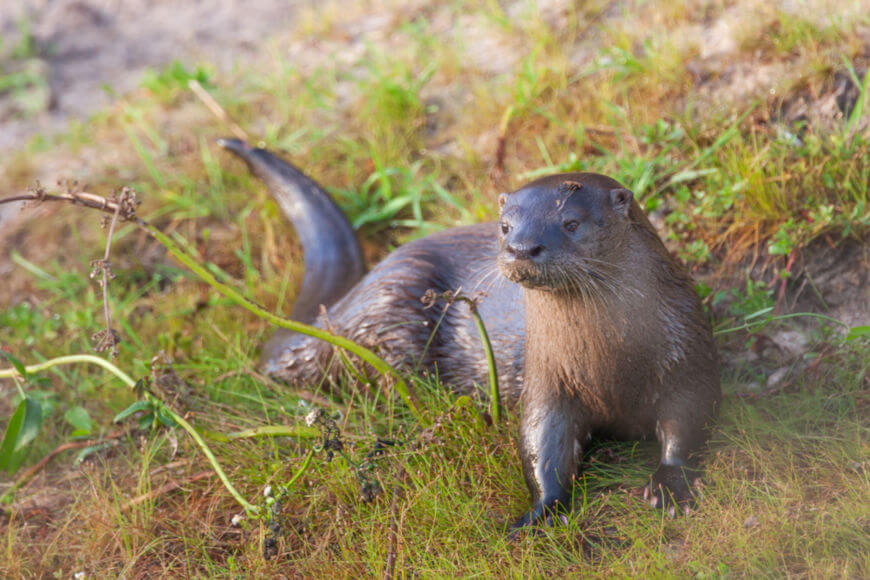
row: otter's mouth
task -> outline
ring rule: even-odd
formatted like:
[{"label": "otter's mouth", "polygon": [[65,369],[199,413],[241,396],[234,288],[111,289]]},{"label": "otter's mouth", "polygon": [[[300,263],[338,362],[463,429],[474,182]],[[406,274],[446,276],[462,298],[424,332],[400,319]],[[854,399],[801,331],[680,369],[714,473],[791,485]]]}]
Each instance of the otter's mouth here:
[{"label": "otter's mouth", "polygon": [[498,267],[501,273],[507,279],[528,289],[553,292],[557,292],[580,286],[585,287],[591,285],[596,287],[606,283],[605,277],[591,268],[575,266],[571,271],[567,272],[563,269],[551,264],[539,264],[528,261],[507,261],[499,260]]},{"label": "otter's mouth", "polygon": [[502,275],[512,282],[516,283],[528,289],[543,290],[553,290],[552,282],[546,274],[545,269],[539,267],[532,263],[524,262],[509,262],[511,263],[500,262],[498,266]]}]

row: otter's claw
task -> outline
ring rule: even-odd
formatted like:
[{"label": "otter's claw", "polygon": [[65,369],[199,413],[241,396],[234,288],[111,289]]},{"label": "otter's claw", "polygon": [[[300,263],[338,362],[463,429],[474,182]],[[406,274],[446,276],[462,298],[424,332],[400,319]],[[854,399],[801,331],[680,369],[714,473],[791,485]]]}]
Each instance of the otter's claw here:
[{"label": "otter's claw", "polygon": [[686,517],[691,513],[691,507],[696,503],[696,492],[691,488],[698,480],[698,471],[689,467],[661,465],[652,477],[651,483],[644,488],[643,499],[648,501],[651,507],[659,509],[666,509],[668,514],[673,518],[676,514],[677,507]]}]

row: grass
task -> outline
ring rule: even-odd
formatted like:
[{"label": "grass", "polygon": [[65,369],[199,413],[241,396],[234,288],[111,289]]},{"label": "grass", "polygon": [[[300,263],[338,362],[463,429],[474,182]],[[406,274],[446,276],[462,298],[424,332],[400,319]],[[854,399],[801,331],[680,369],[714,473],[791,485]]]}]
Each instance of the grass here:
[{"label": "grass", "polygon": [[[440,228],[494,218],[494,196],[544,172],[575,170],[606,172],[626,184],[657,220],[669,247],[705,278],[709,305],[720,326],[733,326],[776,305],[776,274],[788,275],[788,257],[817,245],[867,237],[870,143],[863,101],[827,124],[779,116],[787,99],[823,90],[833,73],[860,76],[867,68],[860,32],[868,17],[797,15],[745,0],[730,4],[590,3],[553,12],[530,3],[449,3],[443,6],[390,7],[397,17],[380,22],[355,3],[300,21],[300,30],[264,48],[261,61],[219,74],[207,63],[175,63],[148,76],[140,90],[63,136],[35,138],[27,150],[2,161],[11,186],[26,188],[43,162],[65,156],[92,160],[87,182],[100,194],[131,183],[145,200],[139,214],[182,239],[212,273],[271,309],[287,312],[303,267],[293,236],[262,187],[211,144],[226,132],[185,87],[191,78],[206,86],[246,132],[288,155],[331,191],[358,228],[368,256],[375,261],[396,245]],[[241,512],[181,429],[134,429],[114,439],[113,417],[137,399],[135,394],[103,372],[80,366],[42,372],[43,382],[21,386],[44,410],[39,435],[30,445],[24,470],[62,443],[87,438],[115,441],[74,467],[75,451],[61,455],[24,490],[0,523],[0,576],[86,576],[384,576],[386,572],[426,576],[868,576],[867,338],[848,341],[824,329],[810,330],[808,351],[787,362],[764,353],[770,327],[754,335],[741,332],[719,338],[728,355],[760,352],[760,360],[728,366],[722,417],[710,447],[704,501],[692,517],[672,520],[645,506],[638,494],[656,463],[656,445],[602,442],[589,453],[567,524],[517,541],[508,540],[504,528],[528,503],[514,440],[518,421],[513,409],[504,424],[491,428],[426,376],[412,378],[437,425],[424,430],[388,391],[376,388],[320,394],[336,410],[345,452],[328,460],[323,450],[282,500],[275,557],[262,558],[268,521],[248,517],[236,528],[230,519]],[[116,364],[136,378],[149,376],[161,350],[187,385],[178,404],[202,430],[222,434],[265,425],[297,425],[312,410],[311,395],[259,381],[250,371],[268,326],[214,293],[137,230],[124,226],[115,233],[111,309],[124,337]],[[105,244],[95,216],[67,208],[48,208],[13,237],[12,274],[0,290],[0,347],[28,363],[91,350],[90,336],[102,328],[100,292],[86,276]],[[278,487],[296,473],[313,441],[287,437],[211,441],[214,452],[245,497],[265,507],[264,486]],[[719,18],[735,22],[735,52],[704,60],[702,26]],[[739,70],[758,56],[772,76],[745,92]],[[20,391],[10,381],[0,381],[0,416],[10,416]],[[779,389],[755,389],[776,368],[801,369]],[[369,459],[378,439],[401,442]],[[359,38],[347,33],[350,21],[369,27]],[[361,498],[375,483],[383,491],[370,502]],[[767,274],[745,267],[754,255]],[[775,21],[774,35],[757,34]],[[305,34],[317,34],[316,51]]]},{"label": "grass", "polygon": [[51,90],[49,86],[50,69],[39,57],[39,51],[28,19],[24,17],[17,22],[15,37],[16,41],[0,36],[0,96],[4,96],[6,101],[0,109],[0,116],[7,118],[27,118],[47,110],[51,105]]}]

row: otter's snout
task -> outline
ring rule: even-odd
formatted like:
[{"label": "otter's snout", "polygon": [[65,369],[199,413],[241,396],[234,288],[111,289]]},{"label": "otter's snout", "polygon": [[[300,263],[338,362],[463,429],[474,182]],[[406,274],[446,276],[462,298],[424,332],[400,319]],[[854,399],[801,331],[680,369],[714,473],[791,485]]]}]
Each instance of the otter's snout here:
[{"label": "otter's snout", "polygon": [[502,274],[511,281],[530,287],[535,287],[541,275],[541,270],[548,258],[546,245],[532,241],[523,243],[515,240],[506,239],[498,256],[498,266]]},{"label": "otter's snout", "polygon": [[507,242],[503,250],[513,258],[519,260],[527,260],[541,257],[544,254],[545,248],[542,244],[527,243]]},{"label": "otter's snout", "polygon": [[515,216],[502,216],[502,226],[501,247],[498,257],[498,268],[507,279],[530,288],[540,286],[540,281],[548,263],[551,258],[550,251],[552,240],[547,238],[546,231],[542,231],[532,216],[520,216],[522,220]]}]

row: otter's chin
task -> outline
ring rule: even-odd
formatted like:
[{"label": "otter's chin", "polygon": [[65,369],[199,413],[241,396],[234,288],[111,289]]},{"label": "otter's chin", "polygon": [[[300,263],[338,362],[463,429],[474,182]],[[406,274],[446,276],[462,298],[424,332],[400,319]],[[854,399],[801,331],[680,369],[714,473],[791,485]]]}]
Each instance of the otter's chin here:
[{"label": "otter's chin", "polygon": [[507,263],[499,263],[498,268],[502,275],[509,280],[528,289],[550,291],[553,289],[546,281],[539,270],[527,264]]}]

